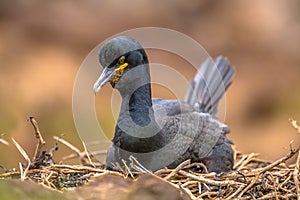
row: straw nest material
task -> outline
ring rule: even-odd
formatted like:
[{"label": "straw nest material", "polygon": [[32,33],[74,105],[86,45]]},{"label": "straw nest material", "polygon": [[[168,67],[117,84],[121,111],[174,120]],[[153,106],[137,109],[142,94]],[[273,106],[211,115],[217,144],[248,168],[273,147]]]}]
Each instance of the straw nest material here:
[{"label": "straw nest material", "polygon": [[[13,178],[25,180],[31,180],[53,190],[65,191],[65,190],[84,187],[89,184],[92,177],[99,177],[113,174],[114,175],[125,179],[138,180],[141,174],[148,174],[173,187],[178,191],[191,199],[232,199],[236,198],[241,199],[300,199],[299,178],[299,171],[300,159],[299,148],[295,149],[291,147],[288,153],[283,157],[273,162],[262,160],[258,158],[258,154],[254,153],[249,154],[235,153],[235,163],[234,168],[231,172],[218,174],[212,173],[207,173],[206,167],[200,163],[190,163],[189,160],[182,163],[175,169],[169,169],[165,168],[154,172],[150,172],[145,169],[132,157],[132,163],[128,164],[127,169],[120,172],[114,172],[105,170],[104,165],[92,163],[91,155],[87,151],[81,152],[71,144],[61,138],[55,137],[56,141],[65,145],[72,149],[76,153],[66,158],[79,157],[81,161],[80,165],[74,165],[54,164],[52,160],[52,154],[58,149],[55,147],[47,152],[41,150],[45,143],[40,133],[37,125],[34,119],[30,118],[32,124],[39,142],[33,159],[29,159],[26,153],[18,143],[13,140],[15,145],[28,163],[20,165],[19,171],[8,171],[0,175],[1,179]],[[294,164],[287,165],[286,162],[298,153],[298,156]],[[292,121],[292,125],[300,131],[295,121]]]}]

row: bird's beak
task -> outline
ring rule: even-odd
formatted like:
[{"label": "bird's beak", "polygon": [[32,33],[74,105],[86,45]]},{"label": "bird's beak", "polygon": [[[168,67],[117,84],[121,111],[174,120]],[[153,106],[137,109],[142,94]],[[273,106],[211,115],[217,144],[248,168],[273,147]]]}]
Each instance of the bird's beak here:
[{"label": "bird's beak", "polygon": [[110,68],[106,67],[106,69],[105,67],[102,73],[98,79],[95,83],[93,89],[95,93],[99,92],[102,87],[114,76],[116,72],[114,68]]},{"label": "bird's beak", "polygon": [[109,81],[114,85],[117,81],[118,82],[123,73],[124,69],[128,66],[128,63],[124,63],[120,65],[116,68],[114,67],[107,68],[109,67],[104,68],[103,72],[102,73],[99,78],[94,85],[94,89],[93,87],[95,93],[99,92],[102,87]]}]

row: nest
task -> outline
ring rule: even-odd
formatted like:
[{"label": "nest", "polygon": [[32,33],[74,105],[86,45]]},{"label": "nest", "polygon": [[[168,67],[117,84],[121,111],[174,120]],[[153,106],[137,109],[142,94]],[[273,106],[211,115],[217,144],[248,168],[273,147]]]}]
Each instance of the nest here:
[{"label": "nest", "polygon": [[[108,174],[113,174],[120,177],[133,180],[138,179],[140,175],[146,173],[157,178],[161,181],[169,184],[180,192],[186,194],[191,199],[234,199],[232,198],[245,199],[300,199],[299,178],[299,172],[300,158],[299,149],[290,148],[289,152],[283,157],[274,162],[271,162],[259,159],[257,153],[245,154],[235,151],[235,163],[234,168],[231,172],[218,174],[214,173],[207,173],[206,167],[200,163],[192,163],[188,160],[180,164],[177,168],[173,169],[164,168],[154,172],[150,172],[145,169],[133,158],[130,169],[129,166],[126,171],[118,172],[106,171],[103,165],[93,163],[89,153],[80,151],[75,147],[61,138],[55,137],[56,141],[61,143],[72,149],[76,153],[66,158],[79,157],[81,161],[81,165],[72,165],[54,164],[52,161],[52,154],[57,148],[53,148],[49,152],[41,151],[44,142],[35,121],[32,117],[31,119],[36,135],[39,140],[34,158],[30,160],[26,153],[18,143],[14,141],[15,145],[28,162],[27,164],[20,164],[20,171],[8,171],[0,175],[1,179],[14,178],[20,178],[23,180],[31,180],[40,184],[47,188],[61,191],[86,185],[92,177],[104,176]],[[298,156],[294,164],[287,165],[286,162],[298,153]],[[140,172],[131,172],[131,167]],[[294,128],[298,127],[294,121]]]}]

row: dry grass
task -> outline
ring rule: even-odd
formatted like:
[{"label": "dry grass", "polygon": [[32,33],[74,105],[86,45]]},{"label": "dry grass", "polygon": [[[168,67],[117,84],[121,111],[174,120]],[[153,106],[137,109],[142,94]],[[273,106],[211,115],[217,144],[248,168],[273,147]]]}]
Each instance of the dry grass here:
[{"label": "dry grass", "polygon": [[[168,183],[187,194],[192,199],[231,199],[235,198],[242,199],[300,199],[299,178],[299,174],[300,158],[299,149],[290,148],[289,152],[283,157],[274,162],[263,161],[258,158],[258,154],[253,153],[245,155],[236,151],[234,170],[228,173],[214,174],[216,173],[208,173],[204,165],[200,163],[192,163],[185,161],[175,169],[169,169],[165,168],[154,172],[147,172],[133,157],[131,165],[126,171],[116,172],[105,170],[103,165],[96,164],[92,163],[91,159],[86,150],[82,152],[68,142],[56,137],[57,141],[73,149],[76,155],[66,156],[69,158],[80,157],[81,165],[69,165],[55,164],[51,162],[53,150],[48,152],[42,151],[40,146],[44,145],[41,134],[37,134],[38,142],[36,153],[31,161],[17,142],[13,142],[28,162],[28,164],[20,166],[20,171],[10,171],[0,175],[0,179],[11,178],[19,178],[32,180],[48,188],[61,191],[65,189],[77,187],[86,184],[92,176],[100,176],[108,174],[114,174],[125,178],[136,179],[142,173],[149,173],[153,176],[158,177],[163,181]],[[289,165],[285,164],[288,160],[298,153],[296,163]],[[36,133],[38,129],[37,124],[32,122]],[[139,173],[129,170],[133,168]]]}]

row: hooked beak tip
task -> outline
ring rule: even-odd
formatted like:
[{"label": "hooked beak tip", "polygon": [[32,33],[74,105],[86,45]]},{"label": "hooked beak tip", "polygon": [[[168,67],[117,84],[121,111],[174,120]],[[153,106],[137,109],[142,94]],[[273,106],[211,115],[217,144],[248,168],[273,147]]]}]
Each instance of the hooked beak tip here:
[{"label": "hooked beak tip", "polygon": [[97,81],[94,85],[93,90],[93,91],[95,95],[99,92],[102,87],[100,83],[99,85]]},{"label": "hooked beak tip", "polygon": [[105,68],[102,73],[98,79],[95,83],[93,89],[93,90],[95,94],[99,92],[104,85],[109,81],[114,74],[115,73],[113,69]]},{"label": "hooked beak tip", "polygon": [[[106,67],[102,72],[99,78],[98,79],[95,83],[93,88],[94,92],[94,93],[98,93],[104,85],[112,80],[112,85],[115,81],[115,79],[113,79],[111,78],[113,78],[116,73],[119,70],[112,67],[113,68],[110,68]],[[129,64],[123,66],[125,66],[125,67]]]}]

